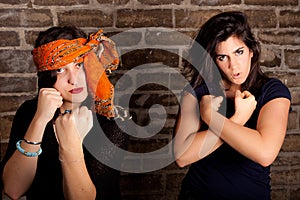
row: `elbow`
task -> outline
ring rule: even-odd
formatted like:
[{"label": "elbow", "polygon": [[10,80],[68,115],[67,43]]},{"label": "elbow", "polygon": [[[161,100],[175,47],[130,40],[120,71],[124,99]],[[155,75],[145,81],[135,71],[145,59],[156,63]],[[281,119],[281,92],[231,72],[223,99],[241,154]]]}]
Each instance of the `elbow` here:
[{"label": "elbow", "polygon": [[4,186],[4,194],[5,194],[10,198],[14,200],[20,199],[21,198],[23,194],[21,194],[17,191],[13,189],[15,188],[8,188]]},{"label": "elbow", "polygon": [[179,155],[179,153],[175,151],[173,152],[175,156],[175,163],[176,163],[178,167],[182,168],[186,166],[187,165],[184,158],[183,159],[183,155]]},{"label": "elbow", "polygon": [[261,161],[257,162],[257,163],[264,167],[266,167],[270,166],[273,162],[265,161]]},{"label": "elbow", "polygon": [[258,162],[261,166],[266,167],[270,166],[273,162],[275,160],[270,161],[264,160],[265,161]]},{"label": "elbow", "polygon": [[176,159],[175,161],[177,165],[181,168],[185,167],[186,165],[187,167],[187,163],[183,161],[183,160],[179,158],[180,159]]},{"label": "elbow", "polygon": [[92,192],[92,196],[95,197],[91,199],[96,199],[97,197],[97,191],[95,187],[94,188]]},{"label": "elbow", "polygon": [[179,166],[181,168],[185,167],[190,164],[191,164],[191,162],[189,158],[184,154],[175,158],[177,159],[175,161],[178,167]]},{"label": "elbow", "polygon": [[194,162],[196,161],[192,158],[192,156],[187,152],[179,152],[174,151],[175,159],[175,163],[181,168],[185,167],[189,165]]},{"label": "elbow", "polygon": [[277,156],[272,155],[268,154],[261,154],[256,161],[259,164],[264,167],[268,167],[269,166],[273,163]]}]

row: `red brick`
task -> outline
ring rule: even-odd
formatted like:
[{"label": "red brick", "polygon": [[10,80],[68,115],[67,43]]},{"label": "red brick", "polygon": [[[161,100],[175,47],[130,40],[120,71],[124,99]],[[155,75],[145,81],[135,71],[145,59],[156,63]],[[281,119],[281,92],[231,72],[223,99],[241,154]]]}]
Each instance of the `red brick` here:
[{"label": "red brick", "polygon": [[276,32],[272,31],[274,32],[260,32],[258,33],[258,37],[261,42],[266,44],[285,45],[300,45],[300,41],[299,39],[300,35],[299,31],[284,31]]},{"label": "red brick", "polygon": [[201,26],[211,17],[219,13],[220,13],[220,11],[211,9],[213,10],[200,10],[196,11],[186,10],[175,10],[175,23],[177,28],[193,28],[200,29]]},{"label": "red brick", "polygon": [[247,15],[249,22],[250,26],[253,28],[275,28],[277,24],[277,19],[276,14],[274,10],[246,10],[245,13]]},{"label": "red brick", "polygon": [[290,184],[288,182],[289,171],[285,170],[279,170],[281,171],[277,170],[279,171],[272,171],[271,174],[271,185],[273,186],[282,185],[286,185]]},{"label": "red brick", "polygon": [[180,189],[181,183],[184,177],[185,177],[185,173],[178,173],[174,174],[168,174],[167,177],[167,190],[170,191],[176,192],[180,191]]},{"label": "red brick", "polygon": [[290,192],[290,198],[291,200],[295,200],[300,199],[300,189],[299,188],[297,189],[291,189]]},{"label": "red brick", "polygon": [[2,160],[5,154],[8,144],[6,143],[2,143],[1,141],[0,146],[0,152],[1,150],[0,154],[1,152],[0,157],[0,162]]},{"label": "red brick", "polygon": [[16,32],[12,31],[0,31],[0,47],[14,46],[18,46],[20,45],[19,36]]},{"label": "red brick", "polygon": [[287,50],[285,53],[285,61],[287,65],[290,69],[300,69],[300,49],[296,50]]},{"label": "red brick", "polygon": [[16,111],[19,107],[25,100],[31,99],[34,97],[30,96],[0,96],[0,112],[11,112]]},{"label": "red brick", "polygon": [[164,189],[162,179],[162,175],[158,174],[150,173],[146,173],[148,174],[132,174],[122,175],[121,182],[121,191],[127,191],[123,193],[127,194],[125,193],[138,194],[154,194]]},{"label": "red brick", "polygon": [[272,189],[271,194],[271,199],[274,200],[279,200],[290,199],[288,198],[289,194],[288,195],[289,191],[286,189]]},{"label": "red brick", "polygon": [[98,3],[103,4],[110,4],[115,5],[113,4],[119,5],[126,4],[130,1],[128,0],[97,0]]},{"label": "red brick", "polygon": [[65,1],[57,0],[46,0],[48,1],[42,0],[35,0],[34,3],[34,5],[43,6],[63,6],[80,5],[89,4],[89,0],[63,0]]},{"label": "red brick", "polygon": [[280,49],[272,48],[268,47],[270,48],[263,47],[262,50],[260,61],[262,66],[264,66],[268,68],[280,67],[281,65],[281,60],[282,56],[281,51]]},{"label": "red brick", "polygon": [[[122,58],[121,56],[122,64],[122,69],[129,69],[149,63],[160,63],[163,65],[175,68],[178,66],[179,61],[179,57],[177,53],[173,53],[169,50],[159,49],[155,49],[148,48],[144,49],[139,49],[130,51],[127,53],[122,53]],[[133,58],[143,58],[141,59],[131,59]],[[172,50],[175,51],[177,50]]]},{"label": "red brick", "polygon": [[[164,147],[169,143],[168,139],[144,139],[140,138],[142,139],[138,139],[132,140],[130,141],[129,150],[130,152],[141,153],[147,153],[155,151],[160,149]],[[164,152],[162,153],[168,153],[168,151]]]},{"label": "red brick", "polygon": [[292,99],[292,105],[300,105],[300,96],[299,93],[300,95],[300,90],[298,89],[294,89],[291,91]]},{"label": "red brick", "polygon": [[109,37],[115,42],[118,47],[124,47],[122,46],[128,47],[135,46],[139,44],[141,42],[142,38],[142,33],[138,32],[132,32],[129,31],[125,32],[121,32],[110,35],[112,33],[107,33],[109,34],[108,37]]},{"label": "red brick", "polygon": [[35,78],[19,77],[2,77],[0,80],[0,92],[9,92],[13,93],[20,92],[31,92],[35,91],[36,85],[36,80]]},{"label": "red brick", "polygon": [[113,17],[112,13],[107,13],[100,10],[73,10],[69,11],[57,12],[58,18],[58,22],[60,26],[73,24],[72,25],[80,27],[96,27],[100,28],[105,27],[109,27],[113,25]]},{"label": "red brick", "polygon": [[173,26],[172,21],[172,10],[170,9],[165,9],[143,10],[123,9],[117,11],[117,17],[116,26],[120,28],[124,28],[125,27],[130,28],[151,27],[171,27]]},{"label": "red brick", "polygon": [[295,152],[299,151],[300,147],[300,134],[287,134],[283,145],[282,148],[283,151],[286,152]]},{"label": "red brick", "polygon": [[292,112],[289,114],[288,127],[287,129],[290,130],[297,129],[298,120],[297,116],[297,112],[293,111],[295,112]]},{"label": "red brick", "polygon": [[0,0],[0,3],[14,5],[18,5],[18,4],[22,5],[23,3],[23,5],[30,2],[30,0],[8,0],[10,1],[4,0]]},{"label": "red brick", "polygon": [[13,50],[0,50],[0,61],[1,59],[0,66],[0,73],[32,73],[36,72],[36,68],[34,66],[31,51]]},{"label": "red brick", "polygon": [[172,4],[179,5],[181,4],[183,0],[139,0],[137,1],[143,4],[152,5],[165,5]]},{"label": "red brick", "polygon": [[286,10],[280,12],[279,21],[279,27],[284,27],[282,28],[289,27],[296,27],[300,28],[300,11]]},{"label": "red brick", "polygon": [[245,4],[254,5],[263,5],[267,6],[269,5],[276,6],[280,6],[297,5],[298,4],[298,0],[288,0],[282,1],[284,0],[263,0],[265,1],[257,0],[245,0]]},{"label": "red brick", "polygon": [[3,27],[39,27],[52,26],[53,24],[52,19],[52,15],[50,11],[51,10],[41,9],[16,9],[12,10],[4,9],[5,10],[0,10],[0,15],[2,16],[0,20],[0,26]]},{"label": "red brick", "polygon": [[272,167],[273,169],[280,170],[280,168],[286,168],[298,166],[300,165],[300,155],[298,155],[292,152],[287,152],[283,153],[281,152],[277,157],[275,161],[273,162]]},{"label": "red brick", "polygon": [[297,87],[299,87],[300,85],[300,75],[299,77],[298,73],[289,72],[279,71],[268,71],[266,74],[270,77],[272,77],[280,79],[284,84],[290,88]]},{"label": "red brick", "polygon": [[13,116],[9,115],[10,116],[6,116],[0,117],[0,141],[7,140],[9,139],[9,136],[12,123],[13,119]]},{"label": "red brick", "polygon": [[171,46],[180,45],[190,45],[192,41],[192,38],[191,38],[187,35],[177,31],[165,31],[157,29],[148,29],[150,30],[146,32],[145,37],[146,45],[159,45],[163,47],[161,48],[167,49],[171,47]]},{"label": "red brick", "polygon": [[193,4],[201,6],[215,6],[226,5],[241,4],[241,0],[225,0],[219,1],[203,0],[191,0],[191,4]]},{"label": "red brick", "polygon": [[[24,31],[25,35],[25,39],[26,43],[32,46],[32,50],[35,44],[35,42],[37,38],[40,31],[34,31],[26,30]],[[46,29],[47,28],[43,29],[46,30]]]}]

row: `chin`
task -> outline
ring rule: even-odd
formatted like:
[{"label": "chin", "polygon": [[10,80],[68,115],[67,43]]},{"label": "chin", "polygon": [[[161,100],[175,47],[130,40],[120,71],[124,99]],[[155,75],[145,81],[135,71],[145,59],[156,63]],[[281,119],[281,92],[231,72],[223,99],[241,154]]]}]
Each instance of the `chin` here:
[{"label": "chin", "polygon": [[[76,96],[78,97],[71,97],[73,98],[69,99],[69,102],[74,103],[80,103],[84,102],[87,98],[87,96],[80,96],[82,97]],[[67,100],[68,102],[68,99],[64,99]]]},{"label": "chin", "polygon": [[231,83],[238,85],[240,85],[244,83],[246,81],[242,79],[236,79],[231,81],[233,82]]}]

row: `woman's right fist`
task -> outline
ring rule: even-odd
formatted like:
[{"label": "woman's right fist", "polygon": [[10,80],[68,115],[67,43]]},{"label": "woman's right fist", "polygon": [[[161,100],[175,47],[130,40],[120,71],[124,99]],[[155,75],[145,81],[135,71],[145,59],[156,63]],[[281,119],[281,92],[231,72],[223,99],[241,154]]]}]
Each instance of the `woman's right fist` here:
[{"label": "woman's right fist", "polygon": [[63,103],[63,99],[60,93],[56,89],[52,88],[42,88],[39,92],[38,99],[38,103],[36,115],[47,122],[49,122],[53,117],[57,109],[61,107]]}]

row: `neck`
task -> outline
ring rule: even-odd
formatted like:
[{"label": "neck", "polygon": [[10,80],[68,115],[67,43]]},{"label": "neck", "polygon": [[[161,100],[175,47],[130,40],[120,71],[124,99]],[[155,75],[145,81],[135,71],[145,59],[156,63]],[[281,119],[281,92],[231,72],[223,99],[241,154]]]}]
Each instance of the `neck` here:
[{"label": "neck", "polygon": [[241,89],[241,85],[237,85],[230,82],[226,81],[223,80],[223,83],[227,99],[228,98],[233,98],[235,97],[235,93],[236,91]]}]

